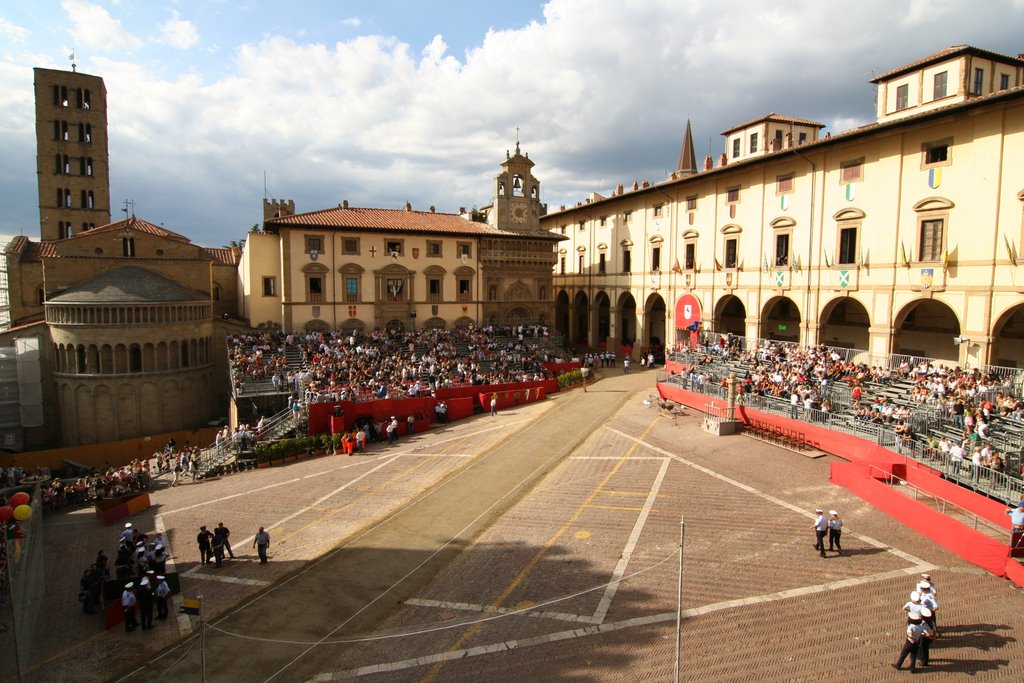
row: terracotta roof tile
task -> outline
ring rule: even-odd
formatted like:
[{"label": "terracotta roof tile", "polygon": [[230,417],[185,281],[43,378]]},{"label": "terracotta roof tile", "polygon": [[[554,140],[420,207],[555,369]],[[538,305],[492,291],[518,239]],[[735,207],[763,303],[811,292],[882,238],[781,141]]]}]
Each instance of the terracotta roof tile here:
[{"label": "terracotta roof tile", "polygon": [[100,233],[113,232],[128,229],[139,231],[188,244],[191,243],[189,239],[182,235],[153,224],[133,216],[123,220],[95,228],[86,232],[81,232],[68,239],[75,239],[84,235],[91,235]]},{"label": "terracotta roof tile", "polygon": [[1017,57],[1013,57],[967,45],[958,45],[949,47],[929,55],[881,74],[871,79],[870,83],[877,83],[905,73],[917,70],[929,64],[943,60],[962,53],[967,53],[980,56],[1002,62],[1012,64],[1019,67],[1024,65],[1024,60]]},{"label": "terracotta roof tile", "polygon": [[239,261],[239,253],[237,249],[229,248],[202,248],[202,253],[213,260],[223,264],[232,265],[237,265]]},{"label": "terracotta roof tile", "polygon": [[371,208],[338,208],[327,209],[266,220],[266,226],[304,226],[328,228],[346,228],[364,230],[484,236],[520,235],[514,232],[500,230],[489,225],[468,220],[456,214],[403,210]]},{"label": "terracotta roof tile", "polygon": [[767,122],[773,122],[809,126],[820,128],[826,127],[826,124],[809,120],[777,114],[773,112],[732,127],[722,132],[721,135],[727,135],[732,132],[748,127],[756,123]]}]

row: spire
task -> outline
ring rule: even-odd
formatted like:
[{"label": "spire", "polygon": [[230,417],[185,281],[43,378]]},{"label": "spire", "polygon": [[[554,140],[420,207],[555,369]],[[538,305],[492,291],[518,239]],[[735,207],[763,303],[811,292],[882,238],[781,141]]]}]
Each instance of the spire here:
[{"label": "spire", "polygon": [[678,164],[677,172],[683,175],[691,175],[697,173],[697,169],[690,121],[688,118]]}]

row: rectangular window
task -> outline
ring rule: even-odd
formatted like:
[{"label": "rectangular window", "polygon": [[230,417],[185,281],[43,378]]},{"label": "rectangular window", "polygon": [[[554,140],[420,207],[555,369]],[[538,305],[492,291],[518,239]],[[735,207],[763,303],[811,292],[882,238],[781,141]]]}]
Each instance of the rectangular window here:
[{"label": "rectangular window", "polygon": [[630,223],[631,217],[631,211],[626,211],[623,215],[623,223],[627,225]]},{"label": "rectangular window", "polygon": [[622,268],[622,273],[627,274],[631,272],[631,252],[627,249],[623,249]]},{"label": "rectangular window", "polygon": [[428,301],[435,302],[441,302],[442,286],[442,281],[438,278],[430,278],[428,281]]},{"label": "rectangular window", "polygon": [[653,208],[653,213],[654,217],[661,217],[662,215],[662,205],[658,204],[660,205],[655,205]]},{"label": "rectangular window", "polygon": [[263,292],[263,296],[276,296],[276,277],[262,277]]},{"label": "rectangular window", "polygon": [[684,258],[685,266],[684,266],[686,270],[695,270],[695,243],[689,241],[685,246],[685,254]]},{"label": "rectangular window", "polygon": [[738,246],[738,242],[736,238],[732,238],[725,241],[725,259],[724,268],[737,268]]},{"label": "rectangular window", "polygon": [[311,303],[320,303],[323,301],[324,289],[324,282],[322,277],[316,277],[312,276],[308,278],[308,301]]},{"label": "rectangular window", "polygon": [[651,271],[660,271],[660,265],[661,247],[653,247],[652,251],[651,264]]},{"label": "rectangular window", "polygon": [[582,232],[585,228],[585,221],[579,221],[578,224],[578,230]]},{"label": "rectangular window", "polygon": [[359,238],[347,237],[342,239],[342,255],[359,255]]},{"label": "rectangular window", "polygon": [[1000,90],[1005,90],[1009,88],[1010,78],[1009,74],[1000,74]]},{"label": "rectangular window", "polygon": [[839,245],[836,262],[839,264],[855,264],[857,259],[857,239],[858,227],[842,227],[839,232]]},{"label": "rectangular window", "polygon": [[697,207],[697,199],[698,199],[696,195],[692,196],[686,197],[686,209],[689,211],[694,211]]},{"label": "rectangular window", "polygon": [[974,68],[973,90],[973,94],[980,95],[983,93],[984,79],[984,69],[980,68]]},{"label": "rectangular window", "polygon": [[774,138],[776,142],[776,149],[781,150],[783,146],[784,133],[781,129],[777,129],[775,132]]},{"label": "rectangular window", "polygon": [[798,138],[798,144],[801,145],[805,144],[807,141],[807,133],[805,132],[800,132]]},{"label": "rectangular window", "polygon": [[947,93],[947,85],[948,73],[944,70],[943,72],[935,74],[933,78],[933,99],[940,99],[946,97]]},{"label": "rectangular window", "polygon": [[599,219],[599,224],[601,227],[605,227],[607,223],[607,216],[601,216]]},{"label": "rectangular window", "polygon": [[756,132],[751,134],[750,139],[750,153],[752,154],[758,151],[759,136]]},{"label": "rectangular window", "polygon": [[350,303],[359,302],[359,277],[347,276],[344,281],[346,302]]},{"label": "rectangular window", "polygon": [[403,248],[404,244],[402,240],[385,240],[385,249],[386,255],[393,256],[403,256]]},{"label": "rectangular window", "polygon": [[458,301],[463,302],[471,300],[472,293],[471,286],[471,280],[467,278],[460,278],[458,281]]},{"label": "rectangular window", "polygon": [[775,266],[789,266],[790,233],[780,233],[775,236]]},{"label": "rectangular window", "polygon": [[741,141],[738,137],[732,140],[732,157],[736,158],[740,156],[741,148]]},{"label": "rectangular window", "polygon": [[305,238],[305,252],[311,254],[315,253],[318,255],[323,253],[323,238],[320,236],[309,236],[308,234]]},{"label": "rectangular window", "polygon": [[897,87],[896,94],[896,111],[900,111],[909,108],[909,86],[905,84]]},{"label": "rectangular window", "polygon": [[941,143],[933,143],[925,145],[924,150],[924,167],[936,165],[949,165],[949,159],[950,145],[945,142]]},{"label": "rectangular window", "polygon": [[602,275],[606,274],[606,256],[603,252],[599,254],[598,270],[598,274]]},{"label": "rectangular window", "polygon": [[731,188],[727,190],[727,203],[734,203],[738,202],[739,198],[739,188]]},{"label": "rectangular window", "polygon": [[135,246],[135,239],[132,237],[123,237],[122,240],[123,257],[133,257],[136,255]]},{"label": "rectangular window", "polygon": [[428,240],[426,244],[426,255],[429,257],[442,257],[442,242],[440,241]]},{"label": "rectangular window", "polygon": [[921,221],[921,226],[919,250],[919,260],[923,262],[928,261],[937,261],[941,260],[943,241],[944,219],[930,219]]},{"label": "rectangular window", "polygon": [[855,182],[861,182],[863,179],[863,158],[860,159],[847,161],[840,163],[840,183],[845,184]]},{"label": "rectangular window", "polygon": [[585,268],[585,254],[578,254],[578,273],[583,273]]},{"label": "rectangular window", "polygon": [[566,233],[566,227],[568,227],[564,224],[559,227],[560,234],[565,235]]},{"label": "rectangular window", "polygon": [[560,257],[560,275],[565,275],[566,273],[566,259],[564,256]]},{"label": "rectangular window", "polygon": [[471,243],[467,242],[458,242],[457,245],[457,253],[460,257],[471,258],[472,256],[472,248]]},{"label": "rectangular window", "polygon": [[778,176],[777,179],[776,194],[778,195],[789,194],[793,192],[793,183],[794,175]]}]

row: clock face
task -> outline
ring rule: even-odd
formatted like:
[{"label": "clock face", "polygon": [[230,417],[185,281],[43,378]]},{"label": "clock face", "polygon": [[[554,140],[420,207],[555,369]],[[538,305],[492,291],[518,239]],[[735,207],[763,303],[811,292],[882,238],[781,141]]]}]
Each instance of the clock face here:
[{"label": "clock face", "polygon": [[513,209],[512,214],[512,221],[516,223],[525,223],[526,219],[526,212],[524,208],[520,206],[518,206]]}]

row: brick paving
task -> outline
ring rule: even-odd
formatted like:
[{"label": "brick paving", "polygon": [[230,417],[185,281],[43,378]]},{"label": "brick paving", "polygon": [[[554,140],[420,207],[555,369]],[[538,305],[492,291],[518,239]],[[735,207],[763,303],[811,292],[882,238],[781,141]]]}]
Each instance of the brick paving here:
[{"label": "brick paving", "polygon": [[[206,616],[218,630],[207,630],[207,680],[493,681],[497,680],[672,681],[679,644],[680,679],[692,681],[894,680],[908,674],[888,667],[899,648],[903,621],[900,608],[922,568],[930,568],[939,588],[941,631],[927,675],[945,680],[1020,680],[1023,649],[1015,634],[1024,601],[1013,584],[989,576],[828,482],[828,457],[811,459],[741,436],[717,438],[700,431],[696,414],[671,420],[641,402],[652,388],[654,373],[606,373],[587,393],[572,391],[540,404],[463,421],[352,458],[326,457],[156,492],[153,507],[134,521],[143,526],[166,525],[187,596],[203,593]],[[103,528],[88,511],[48,518],[48,584],[68,588],[48,594],[46,611],[54,616],[40,635],[31,681],[112,680],[143,666],[126,680],[198,680],[198,647],[172,645],[182,635],[176,622],[146,633],[103,632],[73,601],[77,577],[101,546],[112,552],[117,529]],[[237,558],[219,570],[197,566],[196,528],[221,521],[232,529]],[[846,521],[844,557],[819,558],[812,548],[811,509],[838,508]],[[256,564],[250,535],[261,525],[274,525],[270,565]],[[681,629],[676,631],[680,520],[685,520]],[[497,452],[502,466],[476,470]],[[503,476],[510,494],[494,494]],[[464,522],[475,504],[485,511]],[[488,472],[488,480],[472,480],[476,471]]]}]

